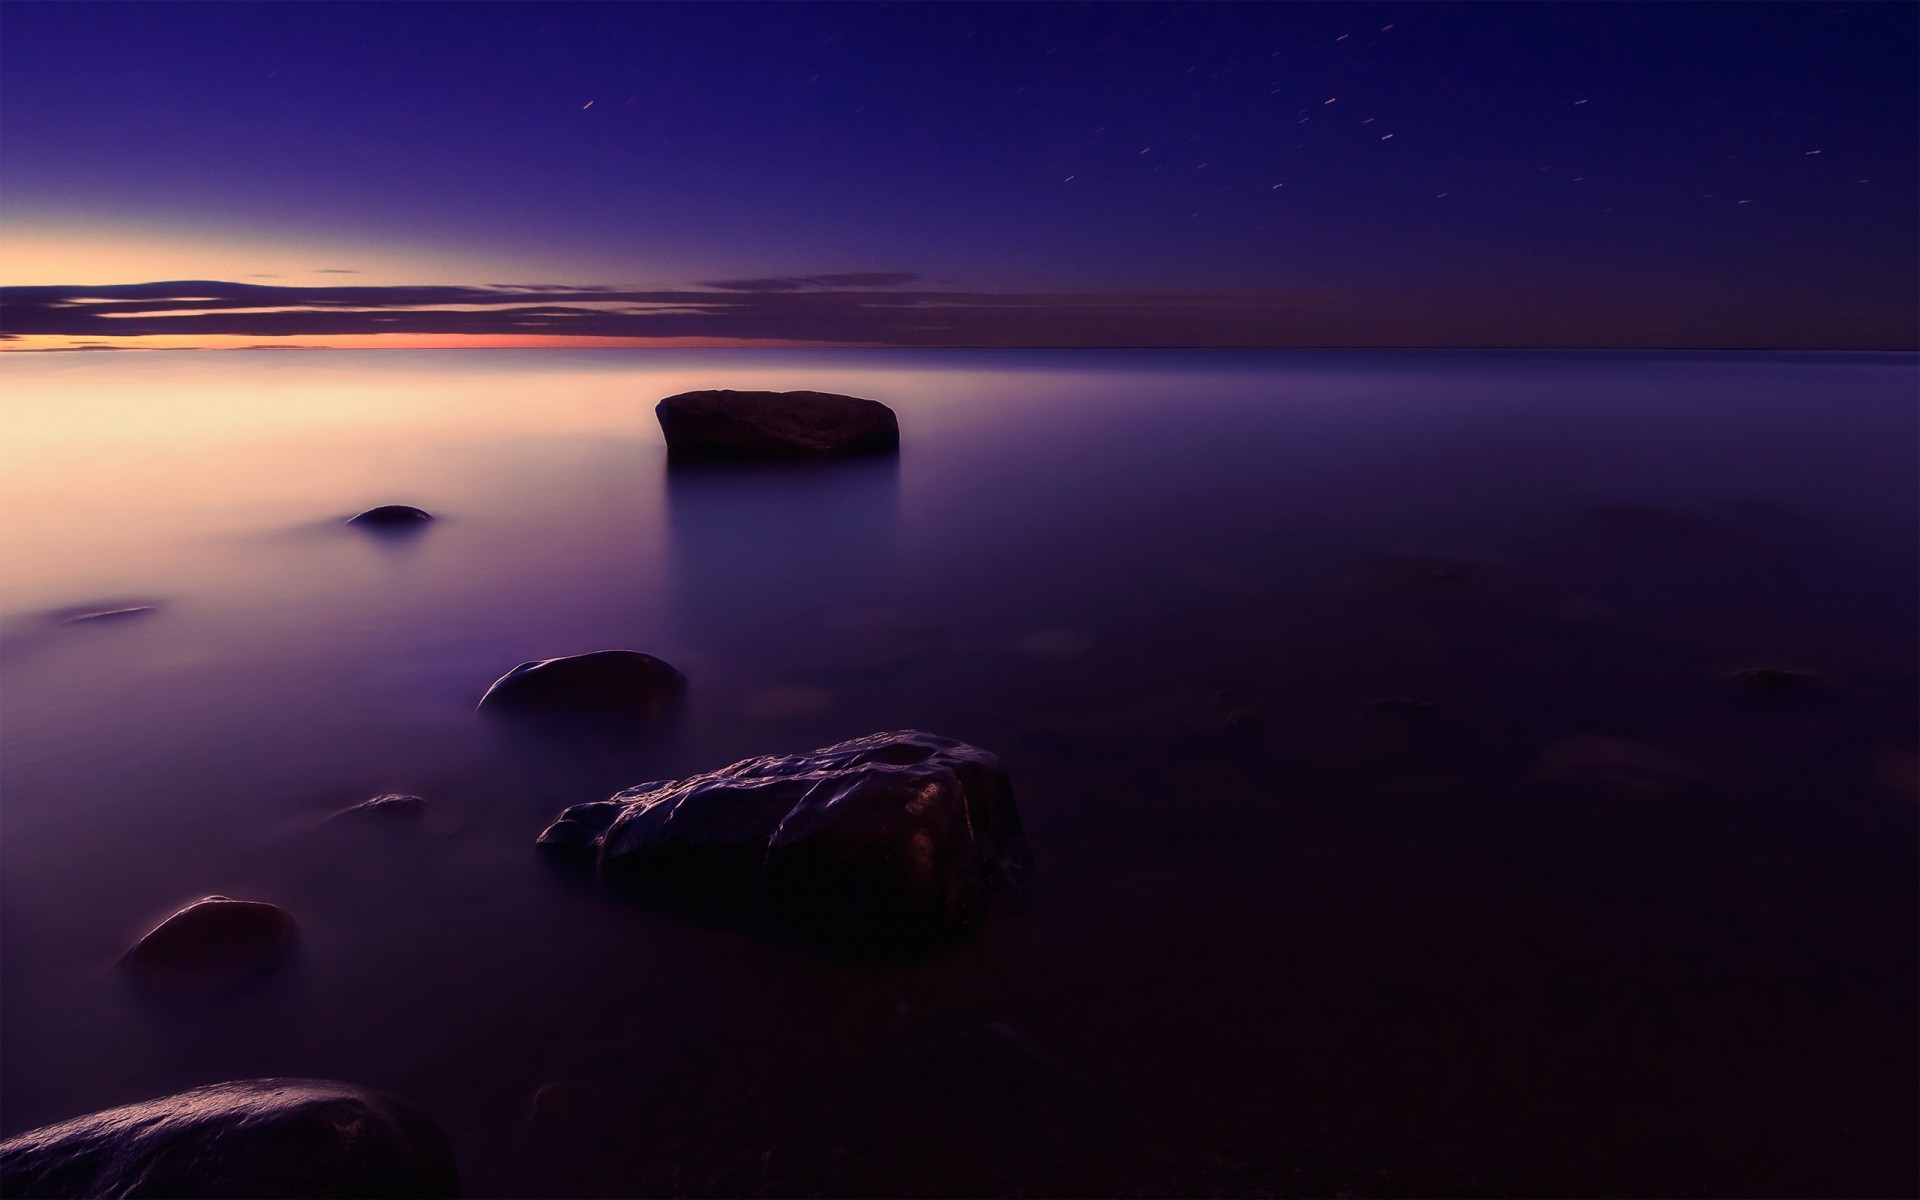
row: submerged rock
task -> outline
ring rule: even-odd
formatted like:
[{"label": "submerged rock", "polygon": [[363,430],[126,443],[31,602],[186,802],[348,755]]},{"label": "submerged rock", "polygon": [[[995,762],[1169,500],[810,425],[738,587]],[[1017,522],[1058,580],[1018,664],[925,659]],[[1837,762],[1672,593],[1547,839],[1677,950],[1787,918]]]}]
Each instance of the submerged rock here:
[{"label": "submerged rock", "polygon": [[682,393],[662,399],[655,408],[672,461],[765,461],[818,459],[893,453],[899,448],[898,420],[892,410],[876,401],[831,393],[710,390]]},{"label": "submerged rock", "polygon": [[653,897],[747,920],[810,940],[885,950],[906,950],[954,936],[982,918],[990,891],[1022,885],[1031,863],[1008,777],[997,756],[957,740],[912,731],[871,735],[799,755],[755,757],[703,775],[628,789],[610,799],[571,807],[538,838],[541,846],[591,857],[602,876]]},{"label": "submerged rock", "polygon": [[491,685],[478,704],[481,711],[529,714],[574,715],[582,714],[633,715],[650,718],[662,715],[683,695],[686,679],[675,667],[651,655],[627,650],[611,650],[521,663]]},{"label": "submerged rock", "polygon": [[1816,673],[1803,670],[1772,667],[1748,667],[1731,672],[1730,679],[1739,686],[1755,694],[1773,696],[1797,695],[1822,688],[1826,681]]},{"label": "submerged rock", "polygon": [[431,806],[420,796],[397,794],[387,794],[368,799],[331,815],[328,820],[335,821],[367,822],[385,824],[413,824],[424,820]]},{"label": "submerged rock", "polygon": [[959,1029],[921,1042],[896,1060],[892,1072],[896,1095],[912,1109],[935,1105],[951,1118],[974,1122],[1021,1124],[1090,1114],[1097,1106],[1096,1093],[1018,1031],[998,1021]]},{"label": "submerged rock", "polygon": [[295,937],[295,924],[286,912],[273,904],[210,896],[177,911],[143,937],[121,957],[120,965],[142,984],[161,988],[216,991],[242,985],[271,971],[291,948]]},{"label": "submerged rock", "polygon": [[25,1133],[0,1144],[0,1192],[13,1197],[455,1197],[461,1193],[458,1173],[447,1137],[433,1120],[400,1099],[343,1083],[300,1079],[260,1079],[216,1084],[146,1102],[98,1112]]},{"label": "submerged rock", "polygon": [[385,529],[402,528],[414,528],[432,520],[432,515],[416,507],[395,504],[378,506],[364,511],[348,519],[346,523],[352,525]]}]

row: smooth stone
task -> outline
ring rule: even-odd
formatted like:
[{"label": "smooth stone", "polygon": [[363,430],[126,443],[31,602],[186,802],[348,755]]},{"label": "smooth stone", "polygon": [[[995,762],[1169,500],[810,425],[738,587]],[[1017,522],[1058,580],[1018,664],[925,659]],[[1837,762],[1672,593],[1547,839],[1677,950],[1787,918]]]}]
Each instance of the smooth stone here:
[{"label": "smooth stone", "polygon": [[1769,667],[1752,667],[1733,671],[1729,676],[1735,683],[1755,693],[1767,695],[1791,695],[1818,689],[1825,683],[1822,677],[1810,671]]},{"label": "smooth stone", "polygon": [[214,1084],[166,1097],[94,1113],[37,1129],[0,1143],[0,1191],[10,1197],[458,1197],[461,1185],[449,1141],[434,1120],[400,1099],[344,1083],[303,1079],[261,1079]]},{"label": "smooth stone", "polygon": [[178,910],[148,933],[123,955],[119,962],[137,981],[154,987],[220,991],[243,984],[263,975],[279,963],[295,940],[295,923],[286,912],[273,904],[210,896]]},{"label": "smooth stone", "polygon": [[892,410],[879,402],[845,395],[807,391],[790,392],[711,390],[682,393],[662,399],[655,408],[672,461],[771,461],[834,458],[894,453],[899,447],[898,419]]},{"label": "smooth stone", "polygon": [[481,711],[539,714],[633,714],[651,718],[661,716],[679,700],[686,686],[685,676],[671,665],[650,655],[628,650],[611,650],[521,663],[491,685],[478,703]]},{"label": "smooth stone", "polygon": [[387,824],[416,823],[425,819],[431,805],[419,796],[400,794],[387,794],[368,799],[333,814],[328,819],[332,821],[346,820],[375,822]]},{"label": "smooth stone", "polygon": [[1095,1092],[1020,1033],[999,1021],[957,1030],[919,1043],[894,1063],[893,1076],[898,1093],[916,1107],[930,1104],[964,1120],[1017,1124],[1088,1115],[1096,1108]]},{"label": "smooth stone", "polygon": [[907,951],[950,939],[982,919],[991,891],[1020,889],[1031,866],[1009,779],[997,756],[965,743],[917,731],[871,735],[798,755],[758,757],[682,780],[631,787],[608,800],[570,807],[538,839],[544,847],[591,857],[601,876],[663,901],[745,920],[811,941],[884,951]]},{"label": "smooth stone", "polygon": [[410,527],[433,520],[432,515],[416,507],[395,504],[378,506],[364,511],[348,519],[346,523],[352,525],[378,527]]}]

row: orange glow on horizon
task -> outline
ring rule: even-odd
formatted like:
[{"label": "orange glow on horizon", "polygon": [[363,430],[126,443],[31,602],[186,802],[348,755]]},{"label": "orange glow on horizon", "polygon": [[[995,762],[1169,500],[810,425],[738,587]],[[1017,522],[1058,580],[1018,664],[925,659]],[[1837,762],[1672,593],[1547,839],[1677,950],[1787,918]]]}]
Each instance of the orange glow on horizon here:
[{"label": "orange glow on horizon", "polygon": [[280,340],[242,335],[159,334],[111,337],[82,337],[66,335],[23,335],[0,342],[0,353],[255,349],[491,349],[516,348],[786,349],[797,348],[884,348],[884,343],[687,336],[653,338],[587,335],[374,333],[299,336]]}]

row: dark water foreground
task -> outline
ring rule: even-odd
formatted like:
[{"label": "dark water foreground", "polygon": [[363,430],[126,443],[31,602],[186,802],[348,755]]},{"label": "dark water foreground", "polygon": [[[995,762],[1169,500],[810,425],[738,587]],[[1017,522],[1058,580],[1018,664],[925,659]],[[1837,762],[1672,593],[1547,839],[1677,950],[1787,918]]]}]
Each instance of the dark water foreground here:
[{"label": "dark water foreground", "polygon": [[[217,1080],[283,1075],[340,1079],[405,1095],[446,1127],[471,1194],[796,1194],[1913,1195],[1920,1186],[1920,939],[1916,939],[1917,369],[1913,356],[313,352],[9,357],[0,496],[0,1134]],[[635,784],[894,728],[924,728],[999,751],[1011,769],[1037,868],[1031,900],[950,952],[903,964],[855,963],[603,898],[543,866],[531,841],[560,808]],[[876,397],[901,414],[901,458],[814,470],[667,470],[651,401],[700,387],[802,387]],[[690,677],[679,719],[643,737],[521,735],[470,712],[491,679],[519,661],[611,647],[659,654]],[[185,902],[212,893],[279,903],[299,924],[297,957],[263,984],[217,999],[142,999],[112,967],[131,939]],[[416,536],[379,539],[333,522],[377,503],[414,503],[441,516]],[[428,798],[420,825],[324,821],[329,813],[383,792]],[[1754,666],[1811,673],[1795,687],[1731,677]]]}]

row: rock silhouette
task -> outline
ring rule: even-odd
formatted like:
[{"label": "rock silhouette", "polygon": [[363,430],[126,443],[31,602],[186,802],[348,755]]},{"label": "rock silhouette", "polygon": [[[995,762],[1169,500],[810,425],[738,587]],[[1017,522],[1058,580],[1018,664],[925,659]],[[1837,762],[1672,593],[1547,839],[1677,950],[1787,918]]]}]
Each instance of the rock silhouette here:
[{"label": "rock silhouette", "polygon": [[900,445],[897,418],[889,407],[871,400],[830,393],[712,390],[682,393],[660,400],[655,411],[667,443],[671,462],[742,462],[823,459],[894,453]]}]

